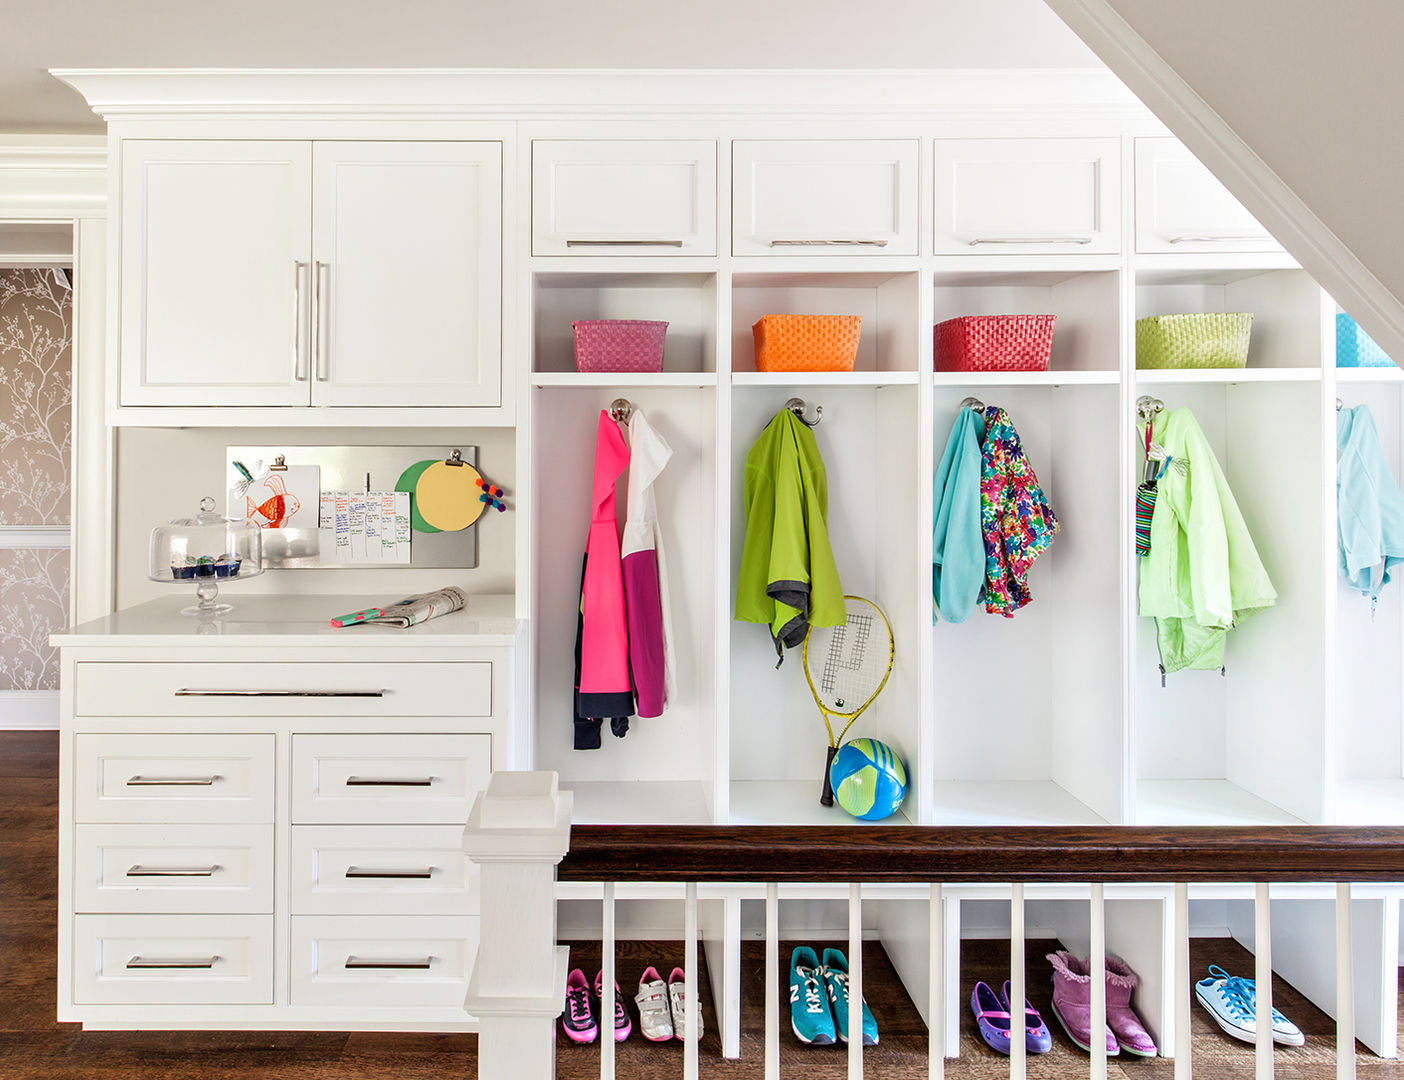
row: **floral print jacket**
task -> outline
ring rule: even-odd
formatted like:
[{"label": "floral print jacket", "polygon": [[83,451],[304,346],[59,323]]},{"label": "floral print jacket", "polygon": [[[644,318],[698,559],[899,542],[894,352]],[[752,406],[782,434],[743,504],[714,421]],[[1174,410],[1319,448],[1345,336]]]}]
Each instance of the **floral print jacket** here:
[{"label": "floral print jacket", "polygon": [[986,555],[985,611],[1011,619],[1016,611],[1032,599],[1026,579],[1033,562],[1050,547],[1060,525],[1025,454],[1018,434],[1005,410],[992,405],[985,410],[986,432],[982,450],[981,487],[981,523]]}]

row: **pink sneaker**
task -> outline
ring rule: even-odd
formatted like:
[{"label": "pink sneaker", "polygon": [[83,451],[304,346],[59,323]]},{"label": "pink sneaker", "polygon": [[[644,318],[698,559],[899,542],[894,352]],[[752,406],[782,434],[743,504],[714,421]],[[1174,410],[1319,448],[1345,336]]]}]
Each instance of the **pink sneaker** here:
[{"label": "pink sneaker", "polygon": [[[619,1042],[626,1040],[632,1031],[632,1022],[628,1014],[616,981],[614,995],[614,1041]],[[601,1018],[603,1020],[603,972],[599,971],[594,984],[594,998],[600,1004]]]},{"label": "pink sneaker", "polygon": [[593,1043],[598,1036],[598,1029],[591,1005],[591,989],[582,970],[573,969],[567,979],[565,1010],[562,1020],[562,1027],[568,1038],[577,1043]]}]

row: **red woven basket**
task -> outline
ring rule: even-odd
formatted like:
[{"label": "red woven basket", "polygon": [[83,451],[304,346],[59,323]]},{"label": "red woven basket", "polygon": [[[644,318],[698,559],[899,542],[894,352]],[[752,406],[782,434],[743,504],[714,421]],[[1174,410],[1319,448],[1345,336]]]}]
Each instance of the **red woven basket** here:
[{"label": "red woven basket", "polygon": [[1013,314],[1005,315],[957,317],[937,324],[934,329],[935,368],[939,371],[1042,371],[1048,368],[1056,315]]},{"label": "red woven basket", "polygon": [[621,320],[584,320],[573,322],[575,362],[579,372],[657,372],[662,371],[666,331],[669,323],[665,321]]}]

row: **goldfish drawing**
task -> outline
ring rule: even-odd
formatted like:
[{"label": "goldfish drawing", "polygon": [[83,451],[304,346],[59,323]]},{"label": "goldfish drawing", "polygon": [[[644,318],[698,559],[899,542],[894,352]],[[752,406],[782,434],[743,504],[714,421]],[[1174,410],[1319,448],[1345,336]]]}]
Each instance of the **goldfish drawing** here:
[{"label": "goldfish drawing", "polygon": [[287,492],[285,481],[281,475],[273,474],[264,479],[264,488],[274,494],[261,504],[256,505],[252,498],[246,497],[246,520],[253,520],[260,528],[271,529],[284,528],[300,508],[299,500]]}]

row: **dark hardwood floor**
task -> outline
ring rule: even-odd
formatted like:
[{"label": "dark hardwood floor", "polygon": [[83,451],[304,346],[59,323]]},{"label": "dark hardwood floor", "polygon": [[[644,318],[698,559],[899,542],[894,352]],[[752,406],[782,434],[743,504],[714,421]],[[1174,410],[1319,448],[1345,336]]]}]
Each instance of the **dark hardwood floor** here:
[{"label": "dark hardwood floor", "polygon": [[[388,1033],[92,1032],[56,1023],[57,737],[54,733],[4,733],[0,735],[0,1049],[0,1078],[6,1080],[382,1080],[470,1079],[477,1073],[474,1036]],[[917,1080],[926,1076],[926,1031],[885,954],[875,945],[865,950],[864,976],[867,1000],[880,1026],[881,1044],[867,1053],[868,1075],[883,1080]],[[723,1061],[703,963],[701,977],[705,1030],[701,1051],[705,1078],[761,1077],[763,1058],[764,953],[760,942],[747,942],[742,953],[742,1058]],[[1275,1067],[1281,1080],[1333,1080],[1335,1028],[1327,1017],[1278,980],[1274,985],[1275,1003],[1308,1034],[1306,1047],[1278,1050]],[[1198,1007],[1193,1011],[1196,1074],[1228,1080],[1253,1077],[1252,1047],[1223,1036]],[[680,1077],[682,1043],[650,1044],[635,1035],[618,1047],[617,1075],[624,1080]],[[787,1029],[781,1035],[782,1074],[812,1080],[841,1080],[847,1073],[843,1047],[804,1047]],[[1009,1064],[981,1043],[968,1009],[962,1009],[961,1058],[946,1062],[951,1080],[1003,1080]],[[617,967],[621,991],[630,999],[642,968],[653,963],[665,975],[682,957],[681,942],[621,942]],[[1008,942],[967,941],[961,950],[964,993],[975,980],[1003,982]],[[1058,1032],[1053,1054],[1030,1058],[1029,1075],[1037,1080],[1086,1077],[1086,1059]],[[558,1035],[558,1076],[572,1080],[599,1077],[599,1046],[576,1046]],[[1249,954],[1231,940],[1195,940],[1195,970],[1215,962],[1240,973],[1252,970]],[[1043,957],[1053,942],[1028,942],[1030,998],[1050,1020],[1048,970]],[[1170,1080],[1171,1061],[1112,1059],[1111,1077]],[[1383,1061],[1360,1049],[1358,1068],[1362,1078],[1404,1077],[1404,1062]],[[574,945],[572,961],[593,976],[599,965],[598,942]],[[783,945],[782,968],[788,960],[790,944]]]}]

